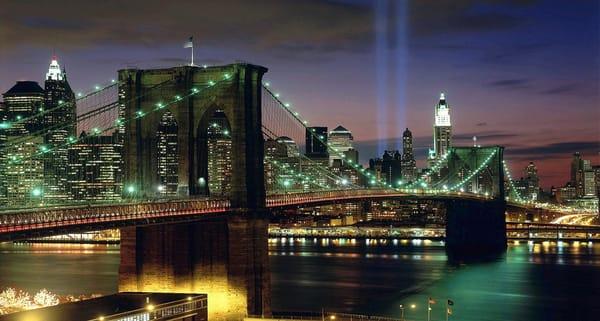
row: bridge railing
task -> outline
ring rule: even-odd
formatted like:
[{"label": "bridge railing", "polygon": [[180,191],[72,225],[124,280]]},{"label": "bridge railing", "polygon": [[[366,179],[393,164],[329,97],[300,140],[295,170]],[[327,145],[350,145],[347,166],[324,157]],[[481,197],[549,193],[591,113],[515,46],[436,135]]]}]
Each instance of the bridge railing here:
[{"label": "bridge railing", "polygon": [[32,209],[0,214],[0,233],[15,232],[26,230],[30,230],[77,225],[94,224],[164,217],[222,212],[228,210],[230,206],[229,201],[220,199],[212,200],[203,200],[192,199],[186,200],[121,204],[89,205]]},{"label": "bridge railing", "polygon": [[491,197],[483,195],[470,193],[446,191],[418,190],[408,190],[376,189],[345,189],[343,190],[336,190],[312,192],[306,192],[279,194],[271,194],[267,199],[267,207],[273,207],[299,204],[308,204],[318,202],[333,200],[350,200],[363,198],[386,197],[421,196],[459,197],[471,199],[480,199],[482,200],[491,199]]}]

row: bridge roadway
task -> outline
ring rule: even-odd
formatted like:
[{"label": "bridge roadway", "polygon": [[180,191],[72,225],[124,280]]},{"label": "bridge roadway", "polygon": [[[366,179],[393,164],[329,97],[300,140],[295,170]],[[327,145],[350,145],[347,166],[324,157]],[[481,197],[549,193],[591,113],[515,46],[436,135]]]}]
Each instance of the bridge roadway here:
[{"label": "bridge roadway", "polygon": [[[205,220],[230,214],[236,211],[230,207],[229,200],[206,198],[192,198],[180,200],[152,200],[110,204],[85,204],[66,206],[51,206],[23,209],[7,210],[0,212],[0,241],[6,241],[65,234],[82,231],[98,230],[130,226],[149,225],[170,222],[179,222]],[[494,199],[481,195],[457,192],[433,192],[409,193],[378,189],[353,189],[342,190],[272,194],[266,197],[266,207],[272,209],[283,209],[333,204],[355,201],[405,198],[435,200],[450,200],[455,199],[488,202]]]}]

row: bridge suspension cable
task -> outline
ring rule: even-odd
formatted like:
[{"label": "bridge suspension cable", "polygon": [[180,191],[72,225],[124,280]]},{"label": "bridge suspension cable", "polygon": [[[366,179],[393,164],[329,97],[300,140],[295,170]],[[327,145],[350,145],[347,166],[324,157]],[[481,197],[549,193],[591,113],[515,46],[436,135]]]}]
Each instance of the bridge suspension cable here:
[{"label": "bridge suspension cable", "polygon": [[[286,171],[287,175],[291,175],[299,179],[301,179],[303,184],[308,183],[323,189],[332,189],[329,185],[322,181],[333,182],[337,185],[341,185],[345,188],[356,188],[358,186],[347,181],[348,180],[333,172],[327,167],[314,161],[306,156],[301,154],[298,154],[299,163],[296,169],[294,169],[287,163],[274,159],[269,155],[265,155],[265,164],[273,165],[279,169]],[[263,135],[268,139],[276,141],[279,137],[272,131],[263,124]]]},{"label": "bridge suspension cable", "polygon": [[[85,98],[92,97],[108,90],[113,90],[116,92],[117,83],[98,89],[94,94],[87,95],[82,95],[79,101],[77,114],[75,119],[34,131],[24,136],[11,139],[0,147],[6,149],[17,146],[24,143],[60,130],[66,130],[75,127],[77,133],[87,130],[94,134],[99,134],[98,129],[111,124],[118,119],[118,109],[119,103],[124,103],[118,101],[115,94],[113,98],[109,98],[108,101],[104,100],[99,104],[86,104],[88,102]],[[74,144],[80,140],[76,133],[75,137],[71,136],[67,137],[66,144]],[[146,91],[145,93],[129,98],[126,103],[141,98],[151,93]],[[150,90],[158,89],[174,80],[171,79],[158,84]],[[49,148],[48,144],[40,146],[41,151]],[[81,105],[82,101],[86,105]]]},{"label": "bridge suspension cable", "polygon": [[[13,121],[6,120],[0,123],[0,129],[9,129],[15,126],[15,125],[24,124],[32,120],[45,115],[64,108],[72,106],[72,103],[68,101],[59,101],[59,103],[57,106],[50,108],[42,108],[32,115],[22,118],[17,119]],[[75,106],[79,102],[81,102],[103,93],[110,90],[118,87],[119,83],[113,80],[112,79],[111,83],[100,86],[95,86],[95,88],[85,93],[77,93],[75,101]]]},{"label": "bridge suspension cable", "polygon": [[[280,94],[272,90],[270,83],[266,82],[263,85],[263,106],[267,111],[263,110],[263,123],[266,123],[271,130],[279,136],[287,136],[291,134],[294,141],[300,142],[304,139],[304,135],[307,133],[326,147],[329,153],[347,161],[345,162],[367,181],[368,185],[375,187],[383,187],[393,189],[392,185],[386,183],[383,179],[377,178],[363,167],[360,163],[354,162],[350,159],[346,159],[346,155],[332,147],[326,140],[326,138],[317,134],[314,129],[309,127],[309,123],[306,119],[302,119],[298,111],[292,109],[291,103],[283,102]],[[300,129],[300,132],[292,132],[294,128]]]},{"label": "bridge suspension cable", "polygon": [[[161,110],[186,98],[197,95],[208,89],[214,88],[218,85],[231,79],[231,75],[227,74],[222,80],[209,80],[203,88],[193,88],[186,94],[177,95],[165,103],[157,100],[154,108],[146,112],[139,110],[131,119],[117,118],[106,125],[106,127],[96,126],[91,128],[90,134],[97,136],[113,131],[133,120],[144,117],[156,111]],[[85,137],[70,137],[65,143],[53,146],[43,145],[39,148],[38,152],[22,157],[13,157],[8,161],[18,162],[50,153],[60,147],[67,147],[80,141],[85,139]],[[78,124],[81,119],[86,120],[106,110],[114,110],[118,106],[119,102],[114,102],[110,104],[90,111],[78,117]],[[157,89],[161,86],[174,80],[170,79],[155,86],[151,89]],[[131,100],[139,98],[138,96],[128,99]],[[139,96],[146,96],[147,93]]]}]

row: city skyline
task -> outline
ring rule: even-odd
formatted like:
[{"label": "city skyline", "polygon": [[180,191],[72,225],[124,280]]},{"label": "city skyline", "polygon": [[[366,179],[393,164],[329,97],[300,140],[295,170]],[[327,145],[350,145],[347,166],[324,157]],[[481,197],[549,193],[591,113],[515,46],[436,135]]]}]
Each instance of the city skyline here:
[{"label": "city skyline", "polygon": [[[146,66],[186,64],[189,53],[181,45],[190,34],[196,36],[196,63],[217,64],[242,59],[266,65],[271,71],[266,75],[290,101],[311,115],[313,124],[334,128],[340,124],[352,131],[363,162],[383,149],[399,149],[403,130],[408,126],[413,132],[416,159],[422,160],[431,146],[431,117],[439,92],[445,92],[452,107],[455,145],[469,145],[474,134],[482,145],[502,144],[508,148],[506,156],[517,170],[533,160],[538,168],[543,186],[560,185],[568,178],[568,166],[572,153],[580,152],[597,164],[600,132],[598,128],[598,5],[592,1],[583,1],[572,7],[565,1],[496,3],[463,1],[453,4],[442,2],[436,5],[446,16],[440,16],[411,1],[405,7],[388,4],[387,16],[369,1],[307,2],[299,9],[284,2],[273,2],[265,9],[282,28],[261,27],[254,14],[249,21],[239,21],[234,18],[249,7],[244,3],[230,1],[221,5],[212,4],[209,9],[218,12],[234,7],[222,19],[206,18],[207,23],[199,23],[187,16],[177,21],[157,18],[156,30],[135,30],[133,23],[141,23],[154,18],[155,13],[141,15],[125,9],[133,21],[108,28],[103,21],[73,19],[71,23],[61,23],[71,10],[85,11],[85,5],[61,6],[7,4],[13,15],[1,18],[11,27],[1,36],[6,45],[0,53],[0,68],[5,71],[0,86],[5,92],[16,79],[39,80],[54,50],[67,70],[72,85],[77,92],[96,83],[114,78],[117,69],[133,65]],[[107,5],[96,16],[118,19],[121,12]],[[194,11],[190,3],[164,7],[166,17],[172,11]],[[318,33],[323,22],[331,26],[331,33]],[[158,3],[144,1],[144,7],[157,11]],[[15,19],[25,9],[30,21]],[[387,122],[380,122],[375,114],[388,115]],[[385,75],[390,86],[377,85]],[[537,118],[523,117],[524,108]],[[408,16],[406,25],[401,24],[402,13]],[[386,28],[377,27],[382,20],[387,21]],[[305,24],[303,19],[314,22],[317,27]],[[267,7],[251,6],[255,12]],[[560,130],[551,125],[561,123]]]},{"label": "city skyline", "polygon": [[[435,145],[440,143],[435,138],[440,126],[447,126],[451,129],[451,124],[450,120],[452,112],[450,110],[449,104],[446,102],[445,93],[440,93],[440,94],[438,103],[434,106],[434,116],[432,121],[433,127],[433,135],[430,137],[425,136],[416,138],[418,146],[413,149],[422,151],[415,153],[416,157],[415,160],[420,167],[430,167],[430,165],[434,163],[438,156],[436,156],[436,148],[441,148]],[[58,57],[53,55],[46,74],[46,80],[66,80],[66,74],[64,68],[62,70],[58,64]],[[452,146],[451,140],[457,139],[458,143],[457,146],[467,146],[477,142],[478,137],[475,135],[471,137],[467,137],[463,134],[456,137],[450,132],[445,136],[444,140],[450,139],[450,141],[443,143],[448,146]],[[558,188],[564,186],[568,183],[573,182],[572,177],[571,180],[564,180],[555,185],[546,184],[546,183],[543,179],[535,185],[541,187],[550,191],[550,187],[554,187]],[[353,140],[351,131],[349,131],[341,125],[339,125],[332,131],[326,134],[327,127],[317,127],[322,129],[326,141],[327,137],[339,130],[347,131],[351,141]],[[515,169],[515,178],[527,178],[527,167],[523,170],[517,167]],[[378,157],[380,154],[373,154],[371,155],[363,155],[363,159],[359,159],[363,163],[368,163],[366,160],[372,161],[371,157]],[[399,149],[404,149],[407,142],[404,136]],[[445,107],[443,116],[438,115],[440,106]],[[330,158],[330,166],[331,164],[331,159],[339,158],[339,156],[331,155]],[[560,170],[566,172],[568,177],[568,168],[565,167]],[[413,138],[411,137],[410,144],[412,150],[413,148]],[[80,133],[85,134],[85,129],[81,129]],[[433,140],[433,143],[430,142],[427,146],[427,140]],[[309,141],[307,135],[307,140],[305,143],[305,148]],[[439,156],[445,155],[444,149]],[[303,146],[301,141],[295,143]],[[581,153],[577,151],[571,155],[579,154]],[[385,156],[388,150],[387,148],[383,154]],[[334,144],[332,147],[342,147]],[[529,166],[534,161],[529,160]],[[543,171],[539,177],[544,177]],[[589,158],[589,155],[582,155],[585,157]],[[359,140],[356,145],[361,145]],[[393,148],[388,149],[393,152]],[[162,184],[160,188],[165,188]],[[403,136],[407,133],[404,131]],[[408,126],[405,130],[409,130]],[[345,148],[344,146],[340,151]]]},{"label": "city skyline", "polygon": [[0,13],[0,219],[0,320],[93,321],[154,320],[158,321],[293,320],[366,321],[597,320],[600,315],[598,275],[600,251],[600,6],[599,0],[208,0],[52,1],[32,0],[6,3]]}]

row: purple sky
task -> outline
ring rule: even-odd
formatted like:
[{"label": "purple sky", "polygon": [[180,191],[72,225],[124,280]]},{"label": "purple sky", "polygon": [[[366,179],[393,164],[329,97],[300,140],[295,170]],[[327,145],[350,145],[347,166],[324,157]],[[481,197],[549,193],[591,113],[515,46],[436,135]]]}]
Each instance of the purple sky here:
[{"label": "purple sky", "polygon": [[32,0],[6,2],[0,12],[0,91],[5,92],[17,80],[43,80],[53,50],[67,70],[72,88],[82,91],[115,77],[118,69],[130,66],[145,68],[185,64],[189,52],[181,46],[190,34],[195,36],[197,63],[217,64],[243,60],[269,67],[266,79],[315,125],[335,126],[341,123],[353,132],[363,162],[386,148],[398,148],[398,138],[406,126],[413,130],[418,157],[423,158],[431,144],[433,109],[440,91],[444,91],[450,104],[456,144],[470,144],[472,135],[477,135],[481,145],[501,144],[507,147],[506,154],[516,177],[530,159],[537,164],[544,186],[563,184],[568,179],[570,155],[577,150],[597,164],[600,148],[600,3],[594,0],[535,1],[465,0],[353,0],[281,0],[161,1],[157,0],[103,1]]}]

